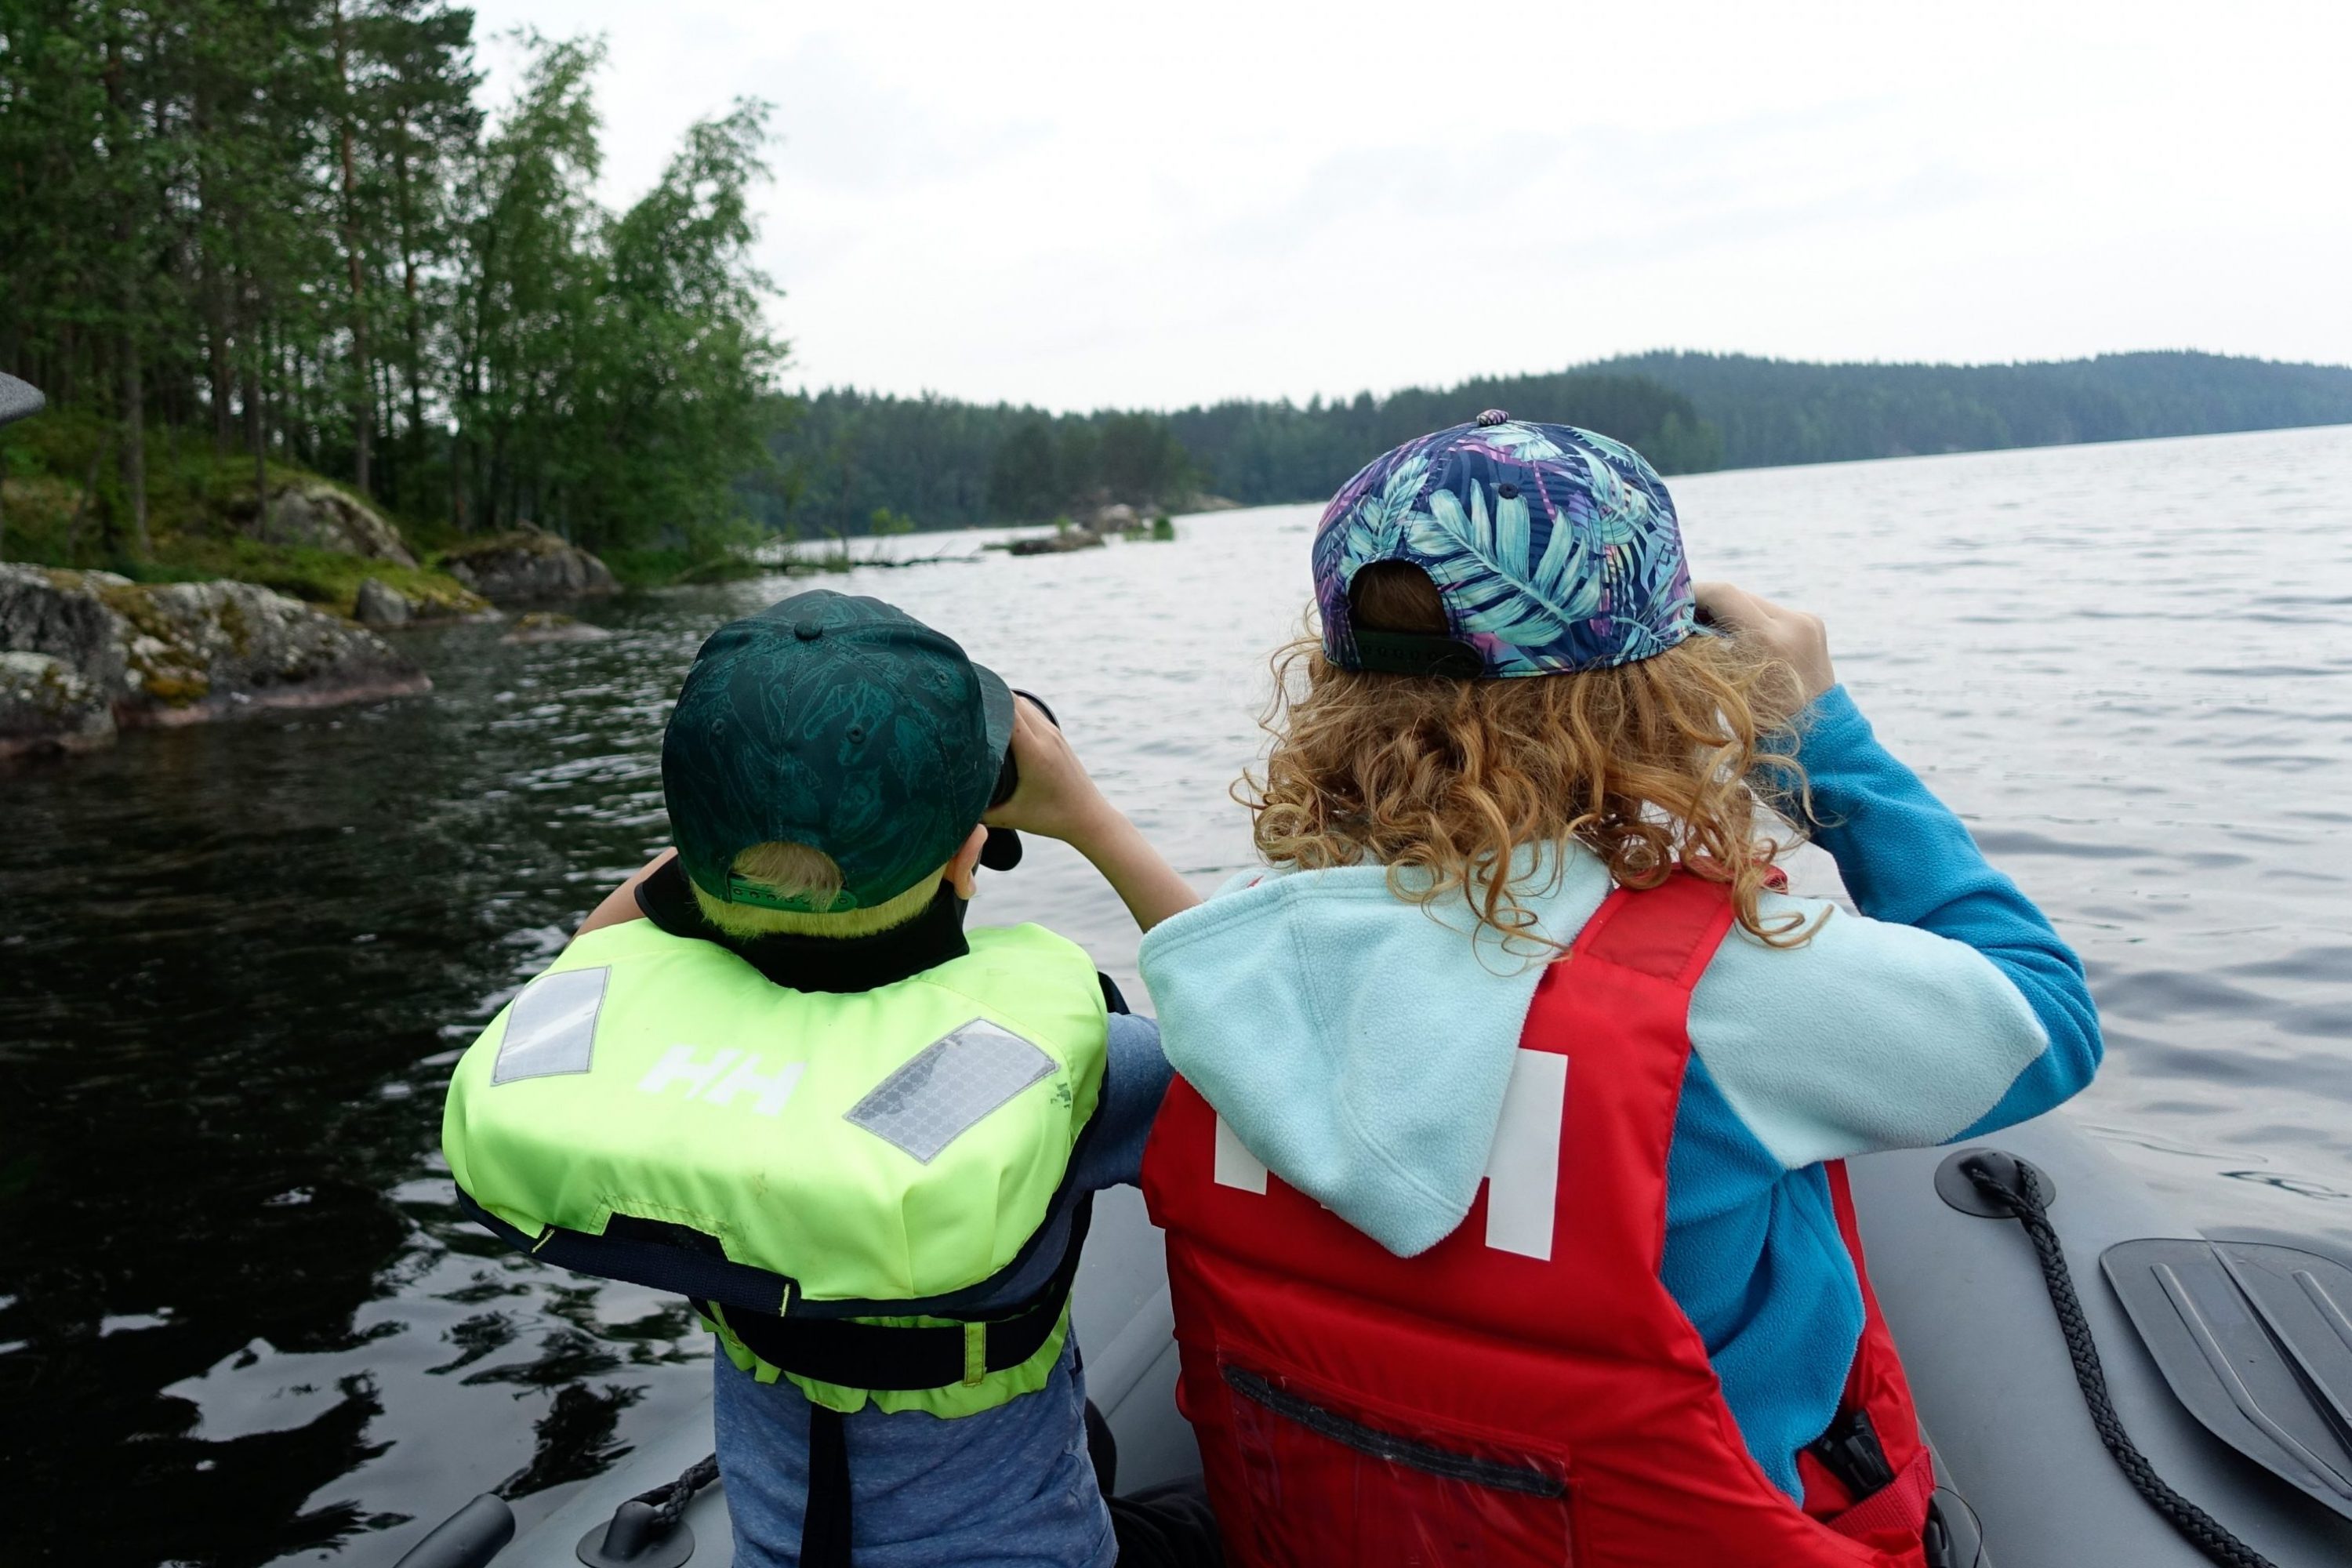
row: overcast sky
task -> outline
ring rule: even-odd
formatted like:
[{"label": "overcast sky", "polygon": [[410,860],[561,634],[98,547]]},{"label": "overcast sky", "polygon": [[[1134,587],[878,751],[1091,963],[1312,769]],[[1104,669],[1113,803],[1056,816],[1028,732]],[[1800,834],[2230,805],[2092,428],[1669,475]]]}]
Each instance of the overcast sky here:
[{"label": "overcast sky", "polygon": [[1822,359],[2010,360],[2177,346],[2291,359],[2352,362],[2352,3],[1730,4],[1159,5],[779,5],[703,0],[478,0],[494,104],[513,86],[509,27],[605,34],[606,197],[625,202],[653,181],[686,124],[751,94],[776,104],[775,182],[762,193],[763,262],[785,291],[775,320],[793,346],[789,381],[1081,407],[1339,393],[1552,368],[1619,352],[1673,346]]}]

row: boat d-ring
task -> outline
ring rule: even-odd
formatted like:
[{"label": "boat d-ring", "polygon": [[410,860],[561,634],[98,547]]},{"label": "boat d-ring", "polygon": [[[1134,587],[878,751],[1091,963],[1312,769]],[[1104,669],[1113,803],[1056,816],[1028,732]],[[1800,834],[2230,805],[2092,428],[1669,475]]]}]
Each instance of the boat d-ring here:
[{"label": "boat d-ring", "polygon": [[1933,1184],[1937,1195],[1951,1208],[1977,1217],[2005,1219],[2014,1217],[2011,1209],[1999,1205],[1982,1191],[1969,1172],[1971,1164],[1979,1164],[2004,1187],[2017,1188],[2020,1170],[2031,1171],[2036,1179],[2043,1206],[2055,1203],[2057,1185],[2046,1171],[2004,1151],[1980,1146],[1958,1151],[1942,1161],[1934,1173]]}]

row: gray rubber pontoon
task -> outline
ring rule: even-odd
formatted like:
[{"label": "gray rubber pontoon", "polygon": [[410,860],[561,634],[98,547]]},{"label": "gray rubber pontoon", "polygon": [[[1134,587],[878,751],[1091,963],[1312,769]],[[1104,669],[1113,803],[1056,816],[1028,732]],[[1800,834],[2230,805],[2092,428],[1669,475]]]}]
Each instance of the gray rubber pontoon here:
[{"label": "gray rubber pontoon", "polygon": [[[2352,1556],[2352,1258],[2312,1239],[2243,1230],[2200,1233],[2177,1224],[2137,1179],[2059,1114],[1985,1139],[2036,1170],[2118,1416],[2159,1478],[2279,1568],[2342,1568]],[[2033,1245],[2017,1220],[1967,1211],[1988,1206],[1959,1167],[1968,1151],[1931,1150],[1870,1157],[1850,1165],[1874,1282],[1901,1351],[1947,1489],[1939,1497],[1962,1568],[2183,1568],[2208,1561],[2129,1481],[2094,1426]],[[1177,1364],[1160,1240],[1132,1190],[1103,1194],[1076,1291],[1075,1314],[1091,1393],[1118,1437],[1121,1488],[1143,1488],[1198,1468],[1191,1434],[1172,1405]],[[541,1525],[501,1549],[512,1520],[498,1499],[481,1499],[403,1559],[401,1568],[572,1568],[625,1500],[668,1483],[711,1451],[708,1408],[582,1489]],[[692,1556],[679,1557],[680,1539],[626,1563],[720,1568],[733,1560],[721,1485],[708,1486],[686,1506]]]}]

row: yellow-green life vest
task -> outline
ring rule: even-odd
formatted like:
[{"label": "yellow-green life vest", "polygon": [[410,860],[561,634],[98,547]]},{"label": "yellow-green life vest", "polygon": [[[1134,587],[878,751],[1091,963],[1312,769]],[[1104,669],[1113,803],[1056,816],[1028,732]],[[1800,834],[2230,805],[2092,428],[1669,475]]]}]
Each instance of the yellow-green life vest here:
[{"label": "yellow-green life vest", "polygon": [[964,1376],[934,1388],[866,1391],[782,1372],[818,1403],[848,1413],[867,1403],[948,1416],[973,1414],[1043,1386],[1067,1335],[1066,1302],[1037,1351],[1012,1368],[985,1368],[981,1328],[921,1311],[926,1302],[988,1281],[1017,1260],[1044,1224],[1100,1091],[1106,1051],[1106,1005],[1092,963],[1076,946],[1036,926],[971,931],[968,953],[870,992],[831,994],[786,989],[715,942],[671,935],[642,919],[584,933],[495,1017],[457,1064],[446,1100],[442,1142],[458,1188],[495,1231],[550,1259],[720,1303],[710,1315],[731,1360],[772,1382],[782,1369],[757,1358],[725,1321],[750,1314],[963,1330]]}]

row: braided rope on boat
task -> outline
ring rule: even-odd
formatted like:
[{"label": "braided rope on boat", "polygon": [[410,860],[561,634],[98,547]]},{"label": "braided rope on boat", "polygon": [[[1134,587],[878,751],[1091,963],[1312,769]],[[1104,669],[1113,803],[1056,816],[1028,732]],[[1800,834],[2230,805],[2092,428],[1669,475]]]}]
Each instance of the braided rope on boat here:
[{"label": "braided rope on boat", "polygon": [[718,1479],[719,1466],[714,1453],[692,1465],[674,1481],[639,1494],[629,1500],[648,1504],[653,1508],[660,1532],[665,1533],[678,1523],[694,1497]]},{"label": "braided rope on boat", "polygon": [[2208,1559],[2227,1568],[2272,1568],[2275,1565],[2165,1482],[2126,1432],[2111,1400],[2099,1354],[2032,1168],[2021,1161],[2016,1164],[2017,1184],[2011,1187],[1981,1159],[1969,1159],[1960,1168],[1989,1201],[2007,1208],[2031,1239],[2084,1397],[2098,1436],[2137,1491]]}]

